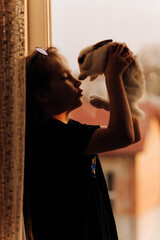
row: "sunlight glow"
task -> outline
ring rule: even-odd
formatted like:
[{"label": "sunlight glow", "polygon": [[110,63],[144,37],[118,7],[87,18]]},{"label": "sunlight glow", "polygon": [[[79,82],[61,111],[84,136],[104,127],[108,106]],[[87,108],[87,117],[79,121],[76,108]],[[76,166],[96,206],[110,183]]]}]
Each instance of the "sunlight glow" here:
[{"label": "sunlight glow", "polygon": [[68,59],[72,69],[78,69],[77,58],[79,51],[84,47],[105,39],[111,38],[115,41],[119,41],[126,42],[131,49],[136,52],[146,45],[151,44],[160,43],[160,33],[159,29],[160,17],[160,0],[89,0],[52,0],[52,5],[53,45],[57,46]]}]

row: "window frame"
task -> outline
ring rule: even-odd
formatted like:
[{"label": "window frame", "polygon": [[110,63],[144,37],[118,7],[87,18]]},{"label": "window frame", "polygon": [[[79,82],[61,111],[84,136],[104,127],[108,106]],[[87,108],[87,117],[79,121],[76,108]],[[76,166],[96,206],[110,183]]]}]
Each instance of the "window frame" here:
[{"label": "window frame", "polygon": [[25,17],[26,37],[26,55],[32,51],[33,51],[35,47],[42,47],[46,48],[52,45],[52,21],[51,4],[51,0],[25,0]]}]

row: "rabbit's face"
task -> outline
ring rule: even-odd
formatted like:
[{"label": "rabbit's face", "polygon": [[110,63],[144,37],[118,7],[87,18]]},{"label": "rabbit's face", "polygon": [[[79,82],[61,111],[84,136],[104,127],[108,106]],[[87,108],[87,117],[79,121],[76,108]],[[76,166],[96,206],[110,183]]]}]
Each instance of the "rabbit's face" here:
[{"label": "rabbit's face", "polygon": [[88,76],[87,73],[88,71],[88,74],[90,70],[94,60],[94,57],[93,56],[95,51],[96,51],[109,43],[113,42],[112,41],[111,39],[103,41],[102,41],[95,44],[96,45],[89,46],[81,50],[81,52],[80,52],[78,57],[78,61],[80,72],[80,74],[78,78],[81,80],[83,80]]}]

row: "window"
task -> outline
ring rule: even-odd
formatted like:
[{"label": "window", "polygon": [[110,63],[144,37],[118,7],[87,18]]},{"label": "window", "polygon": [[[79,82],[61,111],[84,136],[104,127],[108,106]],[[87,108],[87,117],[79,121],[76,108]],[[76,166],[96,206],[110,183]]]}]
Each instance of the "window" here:
[{"label": "window", "polygon": [[158,31],[160,19],[160,1],[158,0],[113,0],[52,0],[52,23],[53,45],[56,45],[68,59],[72,69],[78,72],[77,56],[81,48],[105,39],[111,38],[117,41],[125,41],[133,51],[138,52],[144,45],[156,43],[160,41],[160,31]]},{"label": "window", "polygon": [[115,174],[112,172],[107,172],[105,175],[106,181],[108,188],[110,199],[113,209],[114,208],[114,204],[116,199],[116,195],[115,182]]},{"label": "window", "polygon": [[107,173],[107,177],[108,189],[110,191],[114,190],[114,174],[112,172],[108,172],[110,173]]},{"label": "window", "polygon": [[[52,0],[52,44],[57,47],[68,60],[74,75],[76,76],[80,73],[77,61],[78,54],[82,48],[100,41],[111,38],[115,41],[126,42],[128,46],[134,53],[139,55],[143,68],[146,79],[146,89],[151,96],[160,96],[160,33],[159,29],[160,17],[160,0],[72,0]],[[125,192],[120,196],[118,185],[120,183],[118,173],[111,162],[110,158],[106,155],[106,162],[102,166],[104,171],[113,210],[115,209],[116,220],[118,224],[118,231],[121,239],[130,239],[131,235],[133,240],[142,239],[155,239],[159,239],[159,228],[157,219],[160,217],[158,205],[143,211],[143,202],[141,198],[146,189],[147,183],[142,181],[139,172],[140,171],[148,168],[144,160],[146,156],[141,153],[142,159],[140,162],[139,169],[136,161],[136,168],[135,177],[138,176],[142,184],[138,184],[138,191],[135,187],[135,196],[131,196],[129,191]],[[88,103],[89,99],[89,95],[96,94],[106,98],[106,89],[103,76],[100,76],[100,79],[92,82],[87,80],[83,81],[82,87],[84,90],[84,100]],[[150,119],[156,116],[149,110],[153,107],[144,101],[144,109],[146,113],[151,112]],[[94,109],[89,109],[88,112],[92,120],[96,115]],[[132,207],[139,210],[141,214],[134,213],[135,210],[131,211]],[[155,98],[156,101],[155,112],[159,103],[159,98]],[[129,189],[130,181],[126,181],[126,188]],[[143,126],[147,125],[147,121],[142,119]],[[136,193],[141,190],[141,196]],[[147,203],[153,203],[151,198]],[[148,99],[146,93],[144,100]],[[125,201],[122,199],[119,197],[125,197]],[[128,175],[131,171],[126,170]],[[157,177],[157,184],[160,182]],[[155,174],[155,170],[150,176]],[[142,167],[142,161],[145,165]],[[156,158],[159,159],[159,154]],[[126,156],[122,154],[122,157]],[[152,192],[149,194],[152,196]],[[152,149],[151,145],[149,148]],[[122,191],[124,191],[122,186]]]},{"label": "window", "polygon": [[[142,50],[141,56],[146,55],[146,51],[145,47],[149,48],[155,45],[159,48],[160,36],[159,26],[160,18],[160,0],[109,0],[52,0],[52,44],[60,49],[62,53],[68,60],[74,75],[77,76],[79,72],[79,66],[78,68],[77,58],[80,50],[86,46],[94,44],[99,41],[111,38],[116,41],[126,42],[129,48],[137,55]],[[89,99],[89,95],[95,94],[102,95],[102,97],[106,97],[106,89],[104,85],[104,78],[91,83],[86,79],[83,83],[82,88],[86,90],[85,95],[86,99]],[[153,87],[157,93],[157,88],[160,84],[155,83]],[[147,82],[146,87],[151,86]],[[153,81],[149,81],[153,86]],[[150,59],[152,58],[152,54],[150,54]],[[158,55],[158,62],[159,60],[159,53]],[[148,70],[148,64],[146,68]]]}]

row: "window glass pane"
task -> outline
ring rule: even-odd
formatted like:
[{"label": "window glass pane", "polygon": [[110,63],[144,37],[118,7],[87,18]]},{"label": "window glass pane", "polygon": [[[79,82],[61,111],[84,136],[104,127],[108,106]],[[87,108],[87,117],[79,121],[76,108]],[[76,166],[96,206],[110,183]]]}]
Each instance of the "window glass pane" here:
[{"label": "window glass pane", "polygon": [[78,69],[77,58],[80,49],[86,46],[108,38],[113,38],[113,40],[126,42],[131,49],[136,52],[146,45],[156,43],[160,41],[160,33],[159,29],[160,17],[160,0],[86,0],[52,0],[53,40],[53,44],[60,48],[63,53],[68,59],[72,68],[76,71]]},{"label": "window glass pane", "polygon": [[[125,149],[118,150],[113,155],[109,153],[100,156],[103,169],[105,173],[111,171],[110,175],[105,176],[108,181],[110,198],[113,205],[115,217],[119,235],[119,239],[128,240],[159,240],[160,206],[160,134],[159,130],[160,112],[160,38],[160,0],[52,0],[52,19],[53,45],[59,48],[68,60],[72,69],[74,74],[78,76],[79,70],[77,60],[78,55],[81,49],[87,46],[103,40],[112,38],[115,41],[126,42],[128,46],[134,53],[139,55],[143,68],[146,80],[146,92],[144,100],[140,105],[145,112],[145,119],[141,119],[140,122],[142,133],[142,141]],[[88,96],[95,93],[106,98],[106,89],[103,76],[91,83],[87,79],[82,84],[85,89],[85,94],[88,93],[87,100],[85,99],[84,103],[85,107],[80,110],[80,114],[75,115],[83,121],[85,117],[90,120],[89,124],[95,124],[106,125],[106,118],[109,119],[109,113],[103,122],[101,119],[107,115],[88,105]],[[150,101],[151,94],[155,97],[156,101]]]}]

